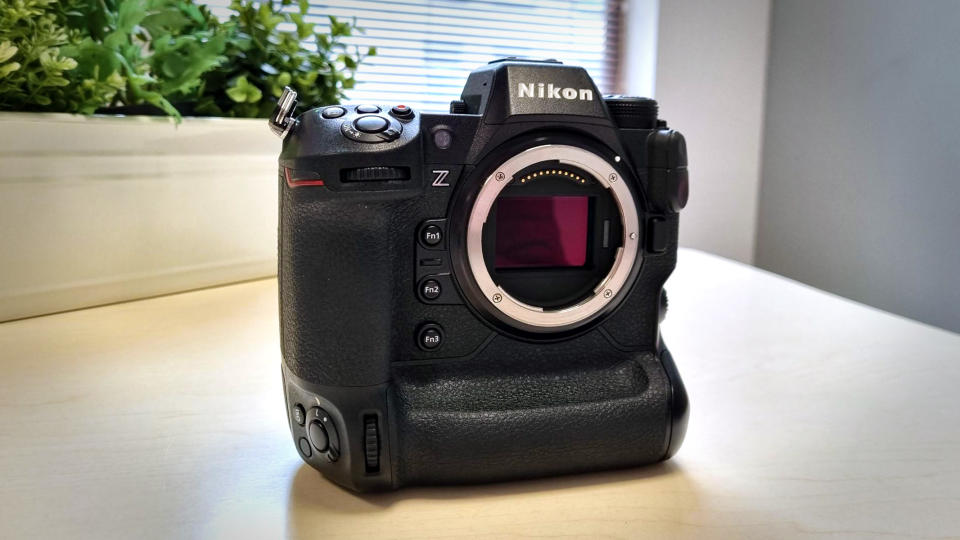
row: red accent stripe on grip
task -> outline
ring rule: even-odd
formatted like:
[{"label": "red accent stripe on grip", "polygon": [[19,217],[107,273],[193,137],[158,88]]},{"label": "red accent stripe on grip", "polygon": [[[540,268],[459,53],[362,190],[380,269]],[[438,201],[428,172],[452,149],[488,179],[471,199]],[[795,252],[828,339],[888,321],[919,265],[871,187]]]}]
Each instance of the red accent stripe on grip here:
[{"label": "red accent stripe on grip", "polygon": [[284,171],[285,179],[287,184],[290,188],[301,186],[314,185],[323,186],[325,182],[321,179],[306,179],[293,181],[290,177],[290,169],[284,166]]}]

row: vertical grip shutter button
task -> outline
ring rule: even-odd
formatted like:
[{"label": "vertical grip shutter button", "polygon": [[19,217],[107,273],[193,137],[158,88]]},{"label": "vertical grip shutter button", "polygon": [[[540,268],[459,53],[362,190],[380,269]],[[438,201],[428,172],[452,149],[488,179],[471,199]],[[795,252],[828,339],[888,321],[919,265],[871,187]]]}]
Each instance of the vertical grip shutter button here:
[{"label": "vertical grip shutter button", "polygon": [[311,443],[318,452],[325,452],[328,448],[329,444],[327,433],[320,421],[315,420],[309,425],[308,432],[308,436]]}]

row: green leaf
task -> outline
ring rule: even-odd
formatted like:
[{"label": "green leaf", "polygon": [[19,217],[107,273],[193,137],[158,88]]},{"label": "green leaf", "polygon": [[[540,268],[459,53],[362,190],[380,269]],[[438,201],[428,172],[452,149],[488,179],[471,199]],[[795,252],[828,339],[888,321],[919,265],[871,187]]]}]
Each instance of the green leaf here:
[{"label": "green leaf", "polygon": [[117,16],[116,32],[120,32],[128,35],[132,34],[135,27],[143,20],[147,13],[145,4],[140,0],[120,0]]},{"label": "green leaf", "polygon": [[307,17],[313,10],[308,0],[231,0],[228,17],[219,20],[198,0],[7,0],[0,3],[0,103],[4,109],[61,111],[91,113],[101,106],[151,103],[176,118],[179,114],[169,103],[190,103],[197,113],[242,117],[269,115],[285,85],[296,86],[306,107],[340,100],[343,90],[356,84],[352,74],[364,59],[376,53],[375,48],[358,48],[343,41],[359,30],[354,19],[330,17],[331,25],[323,30]]},{"label": "green leaf", "polygon": [[20,69],[21,64],[17,62],[11,62],[0,66],[0,78],[4,78],[11,73]]},{"label": "green leaf", "polygon": [[69,85],[70,81],[63,77],[55,76],[53,77],[49,77],[45,82],[45,86],[60,86],[60,87]]},{"label": "green leaf", "polygon": [[234,86],[227,89],[226,93],[229,98],[238,103],[246,102],[246,91],[242,88]]},{"label": "green leaf", "polygon": [[16,54],[19,49],[15,46],[8,40],[6,41],[0,42],[0,63],[5,62],[11,58]]},{"label": "green leaf", "polygon": [[262,94],[261,90],[247,81],[246,76],[241,76],[234,80],[233,85],[226,90],[228,97],[238,103],[255,103],[262,98]]}]

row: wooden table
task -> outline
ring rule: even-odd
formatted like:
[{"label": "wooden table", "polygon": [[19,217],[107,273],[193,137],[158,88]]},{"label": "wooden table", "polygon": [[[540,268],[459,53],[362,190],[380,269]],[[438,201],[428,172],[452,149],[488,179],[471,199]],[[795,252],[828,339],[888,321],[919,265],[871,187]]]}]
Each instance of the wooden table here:
[{"label": "wooden table", "polygon": [[275,538],[280,536],[330,538],[543,537],[801,537],[960,536],[960,336],[894,316],[737,263],[693,251],[682,251],[677,271],[668,286],[672,306],[663,330],[686,382],[693,404],[686,442],[671,462],[640,469],[474,487],[411,489],[363,497],[339,489],[302,464],[288,435],[281,391],[275,280],[265,280],[7,323],[0,326],[0,538]]}]

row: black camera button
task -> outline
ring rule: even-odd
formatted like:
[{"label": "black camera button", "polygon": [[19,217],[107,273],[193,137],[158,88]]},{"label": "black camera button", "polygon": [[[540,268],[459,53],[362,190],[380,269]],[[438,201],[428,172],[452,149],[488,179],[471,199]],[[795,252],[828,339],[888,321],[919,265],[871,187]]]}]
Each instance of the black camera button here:
[{"label": "black camera button", "polygon": [[431,247],[439,245],[443,239],[443,234],[441,228],[433,224],[425,226],[421,231],[421,239],[424,244]]},{"label": "black camera button", "polygon": [[324,411],[320,419],[325,430],[328,440],[328,457],[331,461],[335,461],[339,458],[340,446],[340,441],[338,431],[331,416]]},{"label": "black camera button", "polygon": [[434,300],[440,297],[442,291],[440,283],[434,279],[428,279],[422,283],[420,287],[420,294],[427,300]]},{"label": "black camera button", "polygon": [[338,118],[344,115],[346,111],[343,107],[337,106],[333,106],[325,108],[322,112],[321,116],[326,119],[333,119]]},{"label": "black camera button", "polygon": [[386,130],[389,126],[389,121],[381,116],[371,115],[369,116],[361,116],[354,121],[354,126],[360,131],[364,133],[378,133]]},{"label": "black camera button", "polygon": [[451,147],[453,143],[453,134],[450,130],[441,128],[434,131],[433,134],[433,140],[434,144],[438,149],[445,150]]},{"label": "black camera button", "polygon": [[380,112],[380,108],[377,105],[363,104],[362,105],[358,105],[355,109],[357,113],[362,114],[372,114]]},{"label": "black camera button", "polygon": [[419,346],[423,349],[428,351],[437,349],[441,346],[443,339],[443,334],[440,326],[432,323],[428,323],[420,328],[417,339]]},{"label": "black camera button", "polygon": [[304,409],[302,405],[296,404],[291,411],[291,415],[294,421],[297,425],[304,426],[306,418],[306,414]]},{"label": "black camera button", "polygon": [[668,246],[667,224],[663,218],[656,217],[650,219],[647,224],[647,251],[653,253],[662,253],[666,251]]},{"label": "black camera button", "polygon": [[329,440],[326,431],[320,421],[315,420],[308,426],[308,436],[311,443],[318,452],[326,452],[329,446]]},{"label": "black camera button", "polygon": [[410,107],[406,105],[400,104],[392,107],[390,112],[394,116],[400,119],[405,120],[411,119],[415,115]]},{"label": "black camera button", "polygon": [[312,448],[306,437],[300,437],[298,443],[298,447],[302,455],[307,458],[311,457],[312,453]]}]

